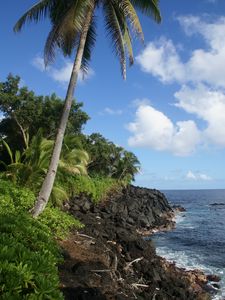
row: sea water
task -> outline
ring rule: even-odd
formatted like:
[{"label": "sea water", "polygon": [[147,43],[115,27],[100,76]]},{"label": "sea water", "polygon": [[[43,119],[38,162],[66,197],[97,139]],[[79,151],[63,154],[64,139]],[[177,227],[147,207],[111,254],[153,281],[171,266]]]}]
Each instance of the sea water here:
[{"label": "sea water", "polygon": [[221,277],[220,286],[221,287],[213,297],[216,300],[220,300],[225,298],[225,190],[182,190],[177,191],[163,191],[171,205],[182,205],[186,210],[186,212],[178,214],[176,218],[177,225],[175,229],[169,232],[154,234],[153,239],[157,250],[157,254],[167,259],[167,260],[176,262],[176,265],[188,269],[199,269],[203,271],[207,274],[215,274]]}]

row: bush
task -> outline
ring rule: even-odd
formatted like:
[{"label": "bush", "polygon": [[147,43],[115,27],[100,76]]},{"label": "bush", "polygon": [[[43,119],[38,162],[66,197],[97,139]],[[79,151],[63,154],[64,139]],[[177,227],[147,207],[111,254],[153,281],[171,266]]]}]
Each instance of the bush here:
[{"label": "bush", "polygon": [[82,228],[84,225],[79,222],[80,221],[76,219],[72,216],[60,210],[59,208],[47,207],[41,215],[40,214],[39,220],[50,228],[56,237],[61,238],[65,238],[68,234],[70,231],[70,229],[74,227],[78,229]]},{"label": "bush", "polygon": [[[20,213],[29,211],[34,205],[35,197],[33,193],[28,189],[15,186],[12,182],[0,180],[0,214],[7,214],[10,212],[15,212]],[[55,237],[63,238],[67,235],[72,227],[81,228],[83,225],[77,220],[73,217],[62,211],[58,208],[53,208],[55,207],[48,206],[44,211],[39,218],[40,222],[41,222],[49,227],[53,233]]]},{"label": "bush", "polygon": [[6,214],[0,214],[0,294],[0,298],[5,300],[12,299],[63,299],[62,295],[59,291],[59,282],[57,265],[60,260],[59,251],[51,235],[49,228],[38,221],[33,219],[25,213],[10,213]]},{"label": "bush", "polygon": [[47,207],[39,219],[34,219],[28,214],[28,210],[33,206],[35,200],[35,196],[29,189],[18,187],[8,181],[0,180],[0,299],[11,300],[29,299],[32,300],[63,299],[62,295],[59,290],[59,285],[58,270],[57,266],[61,259],[59,253],[54,237],[61,238],[68,234],[71,227],[75,226],[80,227],[82,226],[79,221],[57,208]]},{"label": "bush", "polygon": [[86,194],[86,195],[90,196],[94,203],[97,203],[104,200],[110,192],[114,192],[119,190],[123,187],[122,186],[120,182],[116,180],[111,178],[93,177],[91,178],[87,176],[74,176],[70,181],[70,191],[71,189],[74,196],[78,196],[82,194]]}]

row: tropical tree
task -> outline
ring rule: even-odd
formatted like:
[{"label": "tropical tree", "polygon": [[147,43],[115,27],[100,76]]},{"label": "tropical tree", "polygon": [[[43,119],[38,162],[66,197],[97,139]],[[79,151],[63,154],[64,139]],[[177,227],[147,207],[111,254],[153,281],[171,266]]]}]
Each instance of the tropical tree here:
[{"label": "tropical tree", "polygon": [[[25,86],[21,87],[20,77],[9,74],[6,81],[0,83],[0,110],[3,115],[3,117],[0,122],[0,137],[4,139],[10,146],[13,151],[19,150],[22,151],[28,147],[30,141],[37,133],[37,128],[42,128],[42,134],[44,138],[50,139],[55,137],[63,106],[63,101],[54,94],[47,96],[41,96],[37,95],[26,87]],[[73,100],[69,118],[67,124],[66,134],[79,134],[81,131],[83,126],[90,117],[81,109],[83,104]],[[0,153],[1,160],[4,160],[4,153]]]},{"label": "tropical tree", "polygon": [[144,36],[140,22],[136,12],[135,8],[140,9],[145,15],[153,17],[156,22],[160,22],[161,18],[158,6],[158,0],[41,0],[27,11],[19,20],[14,27],[15,32],[20,31],[23,26],[26,22],[33,21],[37,22],[44,17],[49,17],[52,25],[52,27],[47,39],[45,47],[45,64],[55,58],[55,48],[60,47],[65,55],[72,55],[74,48],[76,51],[76,55],[67,92],[65,99],[65,103],[57,133],[48,172],[43,183],[33,210],[33,216],[36,217],[43,211],[48,201],[54,182],[57,170],[64,135],[78,76],[80,70],[87,71],[89,62],[91,57],[91,50],[95,43],[96,33],[95,18],[94,14],[96,9],[101,6],[104,12],[106,28],[112,38],[114,49],[119,58],[123,77],[126,78],[126,55],[127,53],[131,65],[133,62],[133,56],[131,35],[133,33],[138,36],[143,40]]},{"label": "tropical tree", "polygon": [[135,155],[131,152],[127,151],[122,147],[116,145],[112,142],[104,138],[100,133],[94,133],[89,136],[78,137],[82,143],[82,148],[88,152],[90,157],[90,161],[88,165],[88,174],[93,177],[97,176],[108,177],[126,181],[129,182],[134,180],[134,175],[139,172],[140,168],[140,163]]},{"label": "tropical tree", "polygon": [[[36,136],[34,136],[26,149],[22,152],[17,149],[14,153],[9,144],[2,139],[2,143],[6,150],[9,157],[9,165],[2,161],[0,162],[4,167],[5,171],[2,172],[2,177],[9,179],[19,186],[32,188],[35,192],[39,189],[47,172],[54,142],[42,137],[42,130],[39,130]],[[87,166],[89,162],[89,154],[78,146],[76,137],[65,136],[58,168],[58,174],[59,180],[56,180],[52,190],[51,197],[52,202],[56,204],[60,204],[60,201],[68,199],[69,195],[66,186],[68,178],[75,175],[87,175]]]}]

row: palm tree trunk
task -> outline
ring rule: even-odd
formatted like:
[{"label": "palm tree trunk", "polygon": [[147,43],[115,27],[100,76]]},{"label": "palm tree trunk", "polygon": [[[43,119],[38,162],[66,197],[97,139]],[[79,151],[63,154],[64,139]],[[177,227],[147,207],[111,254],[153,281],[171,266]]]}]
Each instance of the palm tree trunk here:
[{"label": "palm tree trunk", "polygon": [[45,208],[47,204],[53,187],[58,165],[64,136],[65,131],[70,111],[72,103],[74,92],[76,85],[81,65],[87,35],[90,25],[92,18],[94,7],[89,9],[87,14],[80,38],[79,44],[76,55],[69,83],[65,100],[64,107],[61,118],[55,141],[49,168],[43,183],[35,204],[32,210],[32,214],[34,218],[38,217],[42,213]]}]

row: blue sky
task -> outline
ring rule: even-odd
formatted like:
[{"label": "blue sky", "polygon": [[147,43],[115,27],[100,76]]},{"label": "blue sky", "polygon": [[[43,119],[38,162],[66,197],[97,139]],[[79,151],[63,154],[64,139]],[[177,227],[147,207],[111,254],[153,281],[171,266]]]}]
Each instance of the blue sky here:
[{"label": "blue sky", "polygon": [[[100,12],[99,15],[97,44],[94,50],[88,77],[83,81],[79,81],[75,94],[76,100],[84,102],[84,110],[92,117],[84,129],[85,133],[99,132],[107,138],[133,152],[137,155],[142,165],[141,173],[136,177],[136,185],[162,189],[183,189],[224,188],[225,176],[225,23],[225,0],[170,0],[161,0],[160,5],[163,21],[160,25],[154,24],[152,20],[140,16],[145,36],[145,47],[135,40],[134,48],[136,57],[134,66],[128,69],[126,82],[121,78],[119,65],[104,31],[104,25]],[[28,26],[19,34],[14,34],[12,28],[18,18],[36,1],[32,0],[20,1],[9,0],[3,4],[0,13],[1,56],[0,80],[4,81],[10,72],[21,77],[22,83],[39,94],[47,95],[53,92],[63,98],[65,93],[72,60],[66,59],[59,53],[54,64],[45,69],[43,67],[43,46],[50,27],[47,21]]]}]

